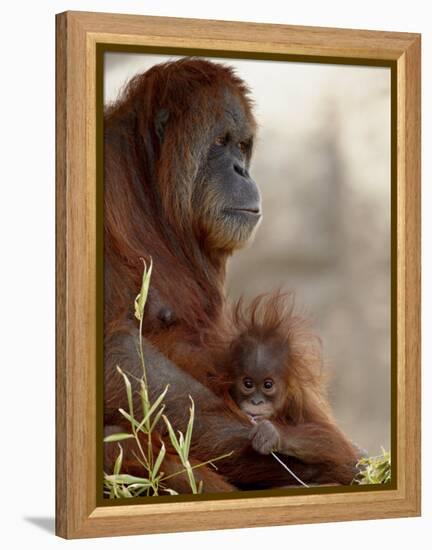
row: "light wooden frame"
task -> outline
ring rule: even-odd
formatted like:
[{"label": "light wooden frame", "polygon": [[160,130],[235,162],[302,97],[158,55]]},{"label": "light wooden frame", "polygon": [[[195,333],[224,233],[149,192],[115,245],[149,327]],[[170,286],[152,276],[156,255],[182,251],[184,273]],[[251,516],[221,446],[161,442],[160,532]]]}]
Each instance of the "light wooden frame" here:
[{"label": "light wooden frame", "polygon": [[[73,538],[346,520],[420,515],[420,35],[415,34],[183,19],[77,12],[57,14],[57,149],[56,153],[57,209],[56,381],[57,389],[56,416],[57,441],[56,446],[56,533],[62,537]],[[99,43],[247,52],[302,55],[328,59],[337,58],[383,60],[394,63],[397,106],[397,157],[394,163],[397,171],[396,236],[397,313],[394,328],[397,332],[396,369],[397,482],[393,490],[249,498],[120,506],[98,506],[96,495],[96,344],[95,340],[97,287],[96,274],[96,50]]]}]

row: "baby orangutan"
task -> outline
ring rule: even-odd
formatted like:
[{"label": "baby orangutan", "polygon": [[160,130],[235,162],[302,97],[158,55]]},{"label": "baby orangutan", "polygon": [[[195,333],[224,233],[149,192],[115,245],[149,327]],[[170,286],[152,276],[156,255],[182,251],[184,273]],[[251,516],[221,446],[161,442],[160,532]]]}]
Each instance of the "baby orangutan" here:
[{"label": "baby orangutan", "polygon": [[344,484],[352,480],[352,469],[358,456],[358,451],[337,427],[332,415],[323,384],[321,347],[320,340],[309,331],[304,317],[294,313],[294,303],[291,295],[276,294],[256,298],[245,311],[241,300],[233,310],[232,320],[238,335],[232,340],[224,359],[224,366],[220,384],[226,399],[232,408],[247,415],[253,424],[250,434],[251,443],[254,450],[262,454],[268,454],[274,451],[290,456],[306,464],[317,464],[321,462],[332,465]]},{"label": "baby orangutan", "polygon": [[274,424],[282,420],[286,402],[289,397],[287,390],[289,381],[287,364],[289,360],[288,350],[283,346],[284,342],[276,336],[270,339],[262,340],[256,335],[246,333],[240,337],[233,349],[233,384],[230,392],[234,401],[243,412],[249,416],[254,425],[251,431],[250,436],[253,448],[259,453],[268,454],[273,451],[284,453],[284,440],[283,433]]}]

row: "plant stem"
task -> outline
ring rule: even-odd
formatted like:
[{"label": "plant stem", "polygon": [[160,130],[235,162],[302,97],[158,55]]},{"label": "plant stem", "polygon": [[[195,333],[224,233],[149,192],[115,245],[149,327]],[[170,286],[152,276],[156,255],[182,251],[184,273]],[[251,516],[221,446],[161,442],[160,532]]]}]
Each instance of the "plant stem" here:
[{"label": "plant stem", "polygon": [[[211,459],[201,463],[191,466],[190,470],[194,470],[195,469],[212,463],[218,460],[221,460],[230,456],[234,453],[232,451],[213,459]],[[181,474],[187,471],[185,467],[184,469],[180,470],[179,471],[164,477],[163,480],[164,482],[169,479],[176,476]]]},{"label": "plant stem", "polygon": [[271,452],[271,454],[287,471],[291,474],[294,479],[298,481],[301,485],[307,488],[309,488],[309,486],[300,479],[282,460],[281,461],[274,452]]},{"label": "plant stem", "polygon": [[[143,375],[143,380],[145,387],[146,394],[148,397],[148,388],[146,374],[145,362],[143,348],[142,325],[143,327],[143,315],[141,315],[139,322],[139,352]],[[148,453],[147,460],[149,476],[151,479],[153,468],[153,454],[152,443],[151,430],[149,429],[147,433],[148,438],[148,442],[147,449]],[[157,489],[153,484],[153,490],[157,495]],[[140,450],[144,457],[144,453],[140,444],[139,443]],[[152,484],[155,482],[152,478]],[[149,488],[146,493],[149,494]]]}]

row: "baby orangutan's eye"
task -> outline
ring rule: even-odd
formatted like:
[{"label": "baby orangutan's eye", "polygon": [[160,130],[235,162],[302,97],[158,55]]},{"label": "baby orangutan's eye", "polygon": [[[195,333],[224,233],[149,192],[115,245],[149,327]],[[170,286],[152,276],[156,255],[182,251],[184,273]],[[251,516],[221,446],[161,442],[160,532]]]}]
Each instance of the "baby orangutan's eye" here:
[{"label": "baby orangutan's eye", "polygon": [[243,384],[246,389],[252,389],[254,385],[252,379],[248,378],[244,378],[243,380]]},{"label": "baby orangutan's eye", "polygon": [[272,389],[274,384],[272,380],[270,379],[266,379],[263,384],[264,388],[267,390],[268,390]]}]

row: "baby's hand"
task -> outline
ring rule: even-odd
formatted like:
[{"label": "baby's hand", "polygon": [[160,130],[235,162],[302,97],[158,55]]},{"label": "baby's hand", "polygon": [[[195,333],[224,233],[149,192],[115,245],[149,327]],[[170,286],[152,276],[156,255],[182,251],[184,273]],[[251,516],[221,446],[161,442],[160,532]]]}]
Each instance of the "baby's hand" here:
[{"label": "baby's hand", "polygon": [[262,420],[255,424],[249,435],[249,439],[251,440],[252,446],[256,451],[262,454],[269,454],[273,451],[277,451],[280,444],[280,438],[277,428],[268,420]]}]

